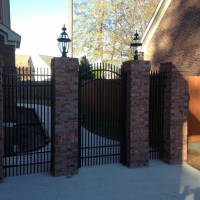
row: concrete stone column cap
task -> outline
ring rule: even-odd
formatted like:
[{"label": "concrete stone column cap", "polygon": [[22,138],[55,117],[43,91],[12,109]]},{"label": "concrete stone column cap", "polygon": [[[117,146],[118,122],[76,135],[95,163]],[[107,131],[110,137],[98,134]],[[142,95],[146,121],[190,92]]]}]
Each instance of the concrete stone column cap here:
[{"label": "concrete stone column cap", "polygon": [[124,62],[123,61],[122,65],[125,64],[129,64],[132,63],[130,64],[134,63],[136,64],[141,63],[149,63],[151,61],[138,60],[129,60]]},{"label": "concrete stone column cap", "polygon": [[146,71],[148,68],[150,71],[150,61],[136,60],[130,60],[122,63],[122,69],[123,67],[125,71]]},{"label": "concrete stone column cap", "polygon": [[56,60],[63,61],[68,61],[77,62],[78,60],[78,58],[62,57],[55,57],[51,59],[53,60],[51,61],[58,61]]}]

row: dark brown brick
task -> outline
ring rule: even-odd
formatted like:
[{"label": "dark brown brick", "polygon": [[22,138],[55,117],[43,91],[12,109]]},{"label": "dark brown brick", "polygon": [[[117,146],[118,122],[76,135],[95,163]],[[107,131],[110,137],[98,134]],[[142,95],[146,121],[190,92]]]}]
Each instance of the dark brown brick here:
[{"label": "dark brown brick", "polygon": [[[187,128],[188,96],[188,85],[187,80],[189,76],[189,72],[185,71],[183,72],[184,69],[187,69],[187,66],[183,64],[178,64],[178,65],[170,63],[163,63],[160,67],[161,70],[165,71],[166,78],[165,82],[166,88],[165,86],[164,117],[164,149],[165,151],[163,160],[168,163],[171,164],[185,163],[187,159]],[[185,91],[185,93],[180,93],[180,91]],[[177,70],[178,68],[181,72],[181,73]]]},{"label": "dark brown brick", "polygon": [[[54,93],[55,97],[55,106],[54,110],[55,114],[55,128],[52,145],[54,150],[52,158],[52,168],[54,176],[60,176],[65,175],[68,177],[78,173],[78,80],[77,82],[79,64],[77,59],[73,58],[52,58],[52,66],[55,72],[55,89]],[[76,101],[73,100],[76,99]]]},{"label": "dark brown brick", "polygon": [[149,116],[148,111],[149,113],[149,82],[150,62],[146,61],[128,61],[123,63],[123,67],[127,73],[127,125],[126,129],[127,131],[126,135],[127,143],[127,150],[126,148],[127,155],[127,159],[126,157],[128,167],[133,167],[148,166],[149,149],[148,139],[148,135],[149,129],[148,131]]},{"label": "dark brown brick", "polygon": [[[160,63],[164,63],[169,62],[180,64],[180,65],[184,63],[186,65],[183,71],[190,71],[190,75],[200,75],[199,65],[200,61],[200,35],[199,31],[200,11],[200,4],[198,0],[176,0],[171,2],[157,29],[152,38],[148,46],[147,50],[147,54],[145,54],[145,60],[150,60],[153,69],[158,69],[160,64]],[[180,70],[177,68],[178,72]]]}]

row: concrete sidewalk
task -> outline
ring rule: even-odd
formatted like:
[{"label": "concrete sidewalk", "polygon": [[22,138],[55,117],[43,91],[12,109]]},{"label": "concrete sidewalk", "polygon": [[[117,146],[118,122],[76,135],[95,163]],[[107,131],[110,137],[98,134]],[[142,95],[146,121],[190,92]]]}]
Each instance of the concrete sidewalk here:
[{"label": "concrete sidewalk", "polygon": [[200,200],[200,172],[191,167],[186,164],[180,165],[169,165],[159,161],[151,161],[149,167],[146,167],[130,169],[118,164],[83,168],[79,169],[79,174],[72,177],[73,178],[59,177],[52,177],[51,174],[45,173],[22,176],[7,178],[0,185],[0,199],[3,200],[56,200],[131,200]]},{"label": "concrete sidewalk", "polygon": [[200,142],[190,142],[192,143],[188,143],[188,149],[195,150],[196,151],[200,151]]}]

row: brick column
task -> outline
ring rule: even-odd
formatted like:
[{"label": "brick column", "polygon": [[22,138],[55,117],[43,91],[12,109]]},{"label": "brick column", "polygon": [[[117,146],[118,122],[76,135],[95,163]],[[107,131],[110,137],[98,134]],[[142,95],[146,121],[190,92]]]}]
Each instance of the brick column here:
[{"label": "brick column", "polygon": [[187,124],[188,102],[188,86],[189,70],[187,70],[187,66],[183,64],[162,63],[160,67],[161,70],[165,71],[166,78],[165,82],[166,88],[165,86],[164,111],[164,150],[165,150],[164,155],[164,161],[170,164],[186,163],[187,157]]},{"label": "brick column", "polygon": [[1,182],[4,178],[3,162],[3,154],[4,148],[3,133],[3,95],[2,80],[3,80],[2,75],[3,68],[1,66],[0,68],[0,180]]},{"label": "brick column", "polygon": [[127,73],[127,128],[126,139],[127,143],[126,148],[126,156],[127,154],[126,162],[128,167],[133,167],[148,166],[149,154],[149,147],[148,140],[149,126],[148,128],[149,120],[149,87],[150,65],[150,61],[128,61],[123,63],[123,67]]},{"label": "brick column", "polygon": [[68,177],[78,173],[78,67],[79,69],[78,59],[74,58],[64,58],[52,58],[52,71],[54,75],[53,80],[55,87],[53,93],[55,99],[54,102],[55,103],[54,108],[55,121],[53,121],[54,127],[52,146],[52,169],[54,176],[58,176],[65,175]]},{"label": "brick column", "polygon": [[[6,45],[4,42],[4,36],[0,35],[0,52],[2,53],[0,53],[3,59],[3,62],[4,66],[15,66],[15,49],[16,49],[15,45]],[[1,65],[1,61],[0,63]]]}]

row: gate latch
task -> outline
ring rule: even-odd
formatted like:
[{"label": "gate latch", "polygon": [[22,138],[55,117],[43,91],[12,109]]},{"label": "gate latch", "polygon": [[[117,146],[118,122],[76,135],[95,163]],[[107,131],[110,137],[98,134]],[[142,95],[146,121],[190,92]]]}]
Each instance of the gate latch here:
[{"label": "gate latch", "polygon": [[85,113],[81,113],[80,119],[81,123],[85,123]]}]

